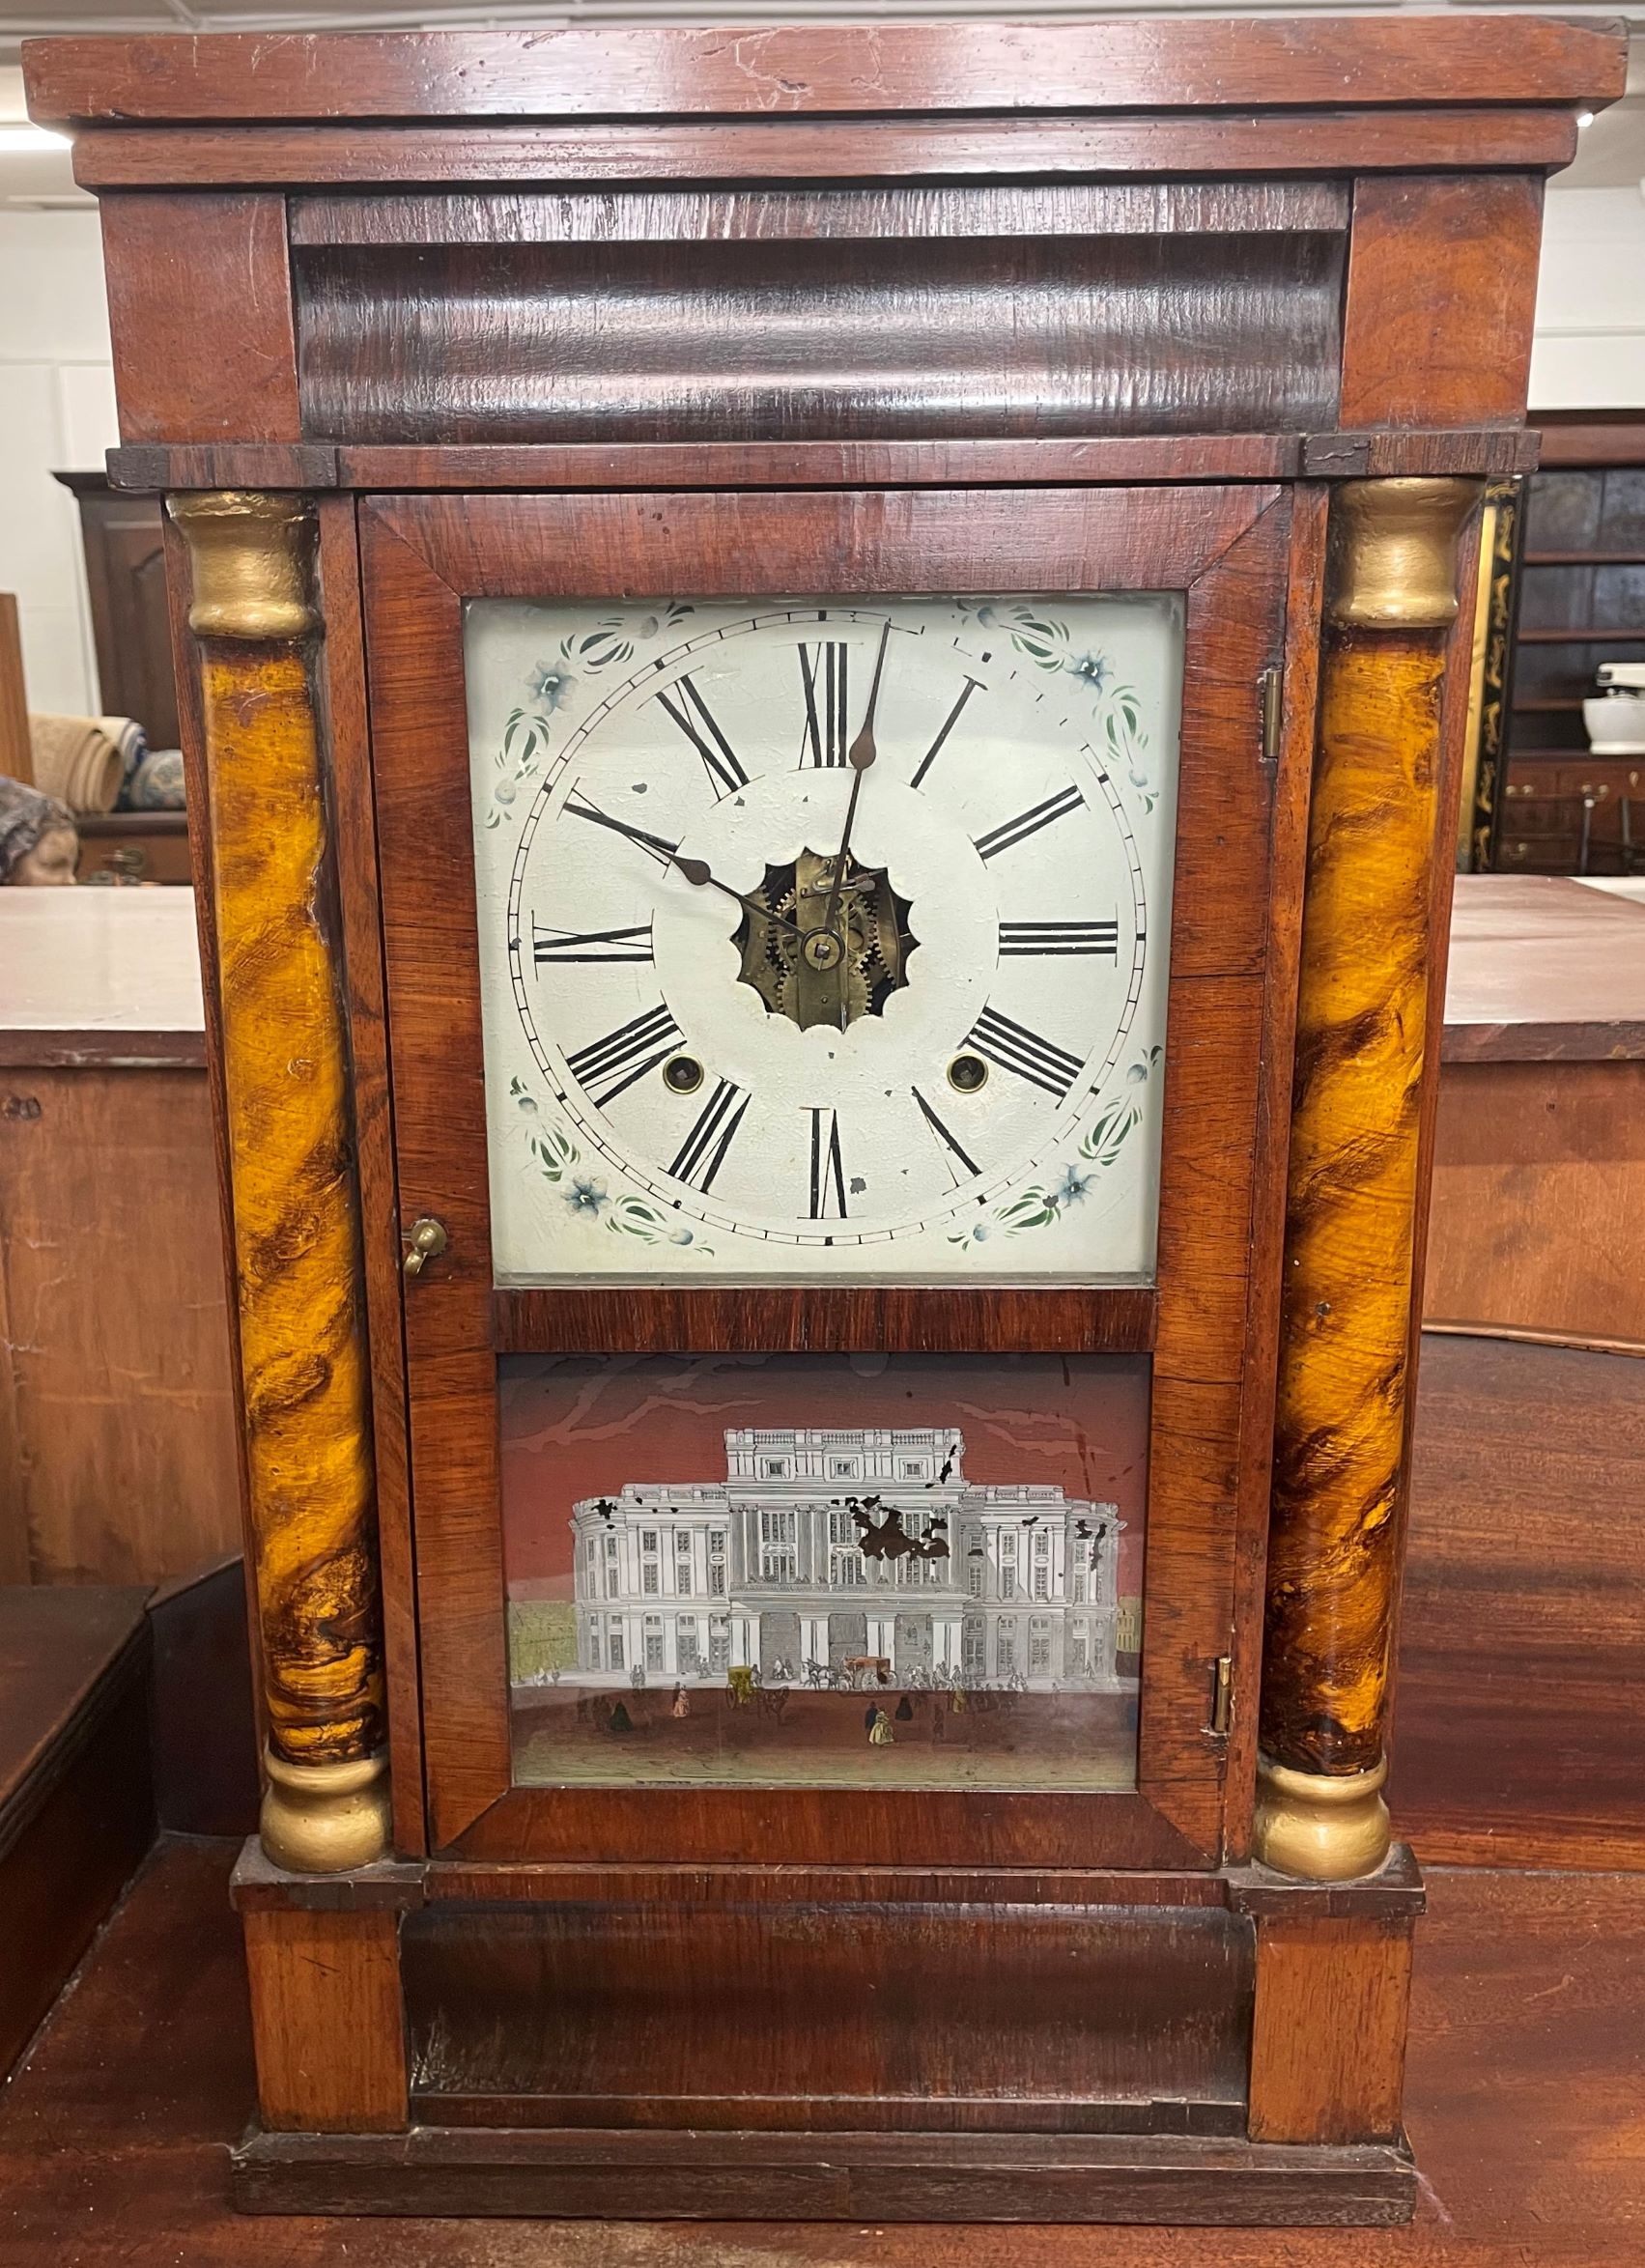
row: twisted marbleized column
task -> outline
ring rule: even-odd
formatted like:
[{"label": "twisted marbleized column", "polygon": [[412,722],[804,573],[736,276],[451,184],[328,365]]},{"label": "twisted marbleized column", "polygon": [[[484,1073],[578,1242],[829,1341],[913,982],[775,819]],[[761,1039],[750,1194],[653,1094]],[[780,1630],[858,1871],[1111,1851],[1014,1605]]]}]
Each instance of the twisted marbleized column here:
[{"label": "twisted marbleized column", "polygon": [[172,497],[169,510],[188,548],[193,577],[189,622],[200,656],[252,1554],[269,1722],[262,1843],[275,1864],[305,1873],[357,1866],[382,1856],[389,1836],[372,1448],[349,1061],[333,915],[334,878],[308,649],[321,625],[309,596],[313,519],[300,498],[224,492]]},{"label": "twisted marbleized column", "polygon": [[1311,803],[1289,1182],[1255,1837],[1257,1857],[1285,1872],[1319,1880],[1348,1879],[1376,1870],[1390,1847],[1383,1749],[1399,1563],[1418,1189],[1419,1106],[1429,1030],[1428,978],[1445,652],[1457,612],[1458,539],[1482,492],[1472,481],[1413,478],[1345,483],[1333,501],[1319,731]]}]

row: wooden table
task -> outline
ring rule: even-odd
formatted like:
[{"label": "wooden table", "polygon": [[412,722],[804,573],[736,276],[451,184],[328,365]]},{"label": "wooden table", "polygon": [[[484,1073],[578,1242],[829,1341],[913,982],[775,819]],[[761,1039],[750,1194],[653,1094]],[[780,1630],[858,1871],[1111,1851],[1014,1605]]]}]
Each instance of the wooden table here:
[{"label": "wooden table", "polygon": [[0,890],[0,1581],[149,1583],[184,1573],[239,1543],[239,1491],[221,1233],[204,1058],[203,1014],[192,893],[184,890]]},{"label": "wooden table", "polygon": [[1629,891],[1600,891],[1561,878],[1464,876],[1458,878],[1446,1007],[1425,1306],[1429,1326],[1523,1334],[1580,1344],[1645,1348],[1645,909]]},{"label": "wooden table", "polygon": [[1639,2043],[1645,2024],[1645,1915],[1637,1877],[1618,1874],[1438,1872],[1418,1937],[1405,2112],[1425,2178],[1413,2226],[1395,2229],[1010,2226],[911,2227],[863,2223],[748,2225],[427,2220],[242,2219],[228,2207],[225,2161],[253,2105],[253,2080],[242,1956],[226,1895],[232,1848],[196,1840],[162,1843],[0,2103],[0,2184],[10,2268],[174,2268],[178,2260],[233,2268],[923,2268],[938,2252],[948,2268],[1617,2268],[1638,2261],[1645,2140],[1639,2117]]}]

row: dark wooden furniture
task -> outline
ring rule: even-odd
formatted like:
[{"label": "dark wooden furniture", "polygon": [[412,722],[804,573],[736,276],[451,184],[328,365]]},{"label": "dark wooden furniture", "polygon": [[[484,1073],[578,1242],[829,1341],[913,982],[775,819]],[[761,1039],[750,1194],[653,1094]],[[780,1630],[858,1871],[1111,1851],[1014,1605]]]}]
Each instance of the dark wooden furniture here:
[{"label": "dark wooden furniture", "polygon": [[[103,472],[67,470],[54,475],[76,498],[80,519],[99,677],[100,713],[136,719],[154,751],[179,746],[178,709],[166,592],[162,509],[158,500],[113,490]],[[116,812],[79,816],[80,855],[76,876],[83,883],[104,876],[124,882],[184,883],[191,879],[185,812]]]},{"label": "dark wooden furniture", "polygon": [[0,774],[32,784],[33,771],[26,689],[16,598],[9,593],[0,593]]},{"label": "dark wooden furniture", "polygon": [[179,746],[178,709],[166,594],[162,510],[158,499],[113,490],[102,471],[62,471],[53,476],[74,496],[79,510],[102,714],[131,717],[142,724],[151,749],[165,749]]},{"label": "dark wooden furniture", "polygon": [[1537,1335],[1579,1343],[1645,1348],[1645,1165],[1637,1133],[1645,1114],[1645,905],[1564,879],[1467,875],[1457,882],[1429,1233],[1425,1318],[1431,1325]]},{"label": "dark wooden furniture", "polygon": [[7,977],[0,1015],[0,1309],[7,1320],[0,1359],[0,1574],[9,1582],[152,1583],[186,1574],[238,1541],[238,1484],[226,1290],[212,1186],[214,1169],[193,899],[183,891],[0,891],[0,960]]},{"label": "dark wooden furniture", "polygon": [[1494,1336],[1426,1332],[1413,1451],[1411,1523],[1403,1611],[1394,1789],[1397,1825],[1432,1864],[1616,1869],[1645,1872],[1645,1791],[1637,1768],[1637,1729],[1645,1700],[1645,1598],[1637,1513],[1645,1484],[1645,1361],[1638,1350],[1616,1352]]},{"label": "dark wooden furniture", "polygon": [[[123,433],[115,482],[172,492],[170,555],[192,802],[210,814],[212,1061],[222,1105],[269,1745],[263,1833],[235,1877],[250,1966],[262,2125],[236,2159],[249,2207],[870,2219],[1390,2221],[1412,2206],[1399,2095],[1418,1880],[1380,1799],[1417,1271],[1432,1111],[1431,974],[1442,964],[1480,484],[1519,470],[1543,176],[1573,152],[1575,112],[1621,86],[1618,42],[1570,24],[1369,21],[656,32],[43,43],[28,59],[35,114],[74,128],[78,177],[101,197]],[[1097,1290],[499,1290],[494,1280],[483,1120],[460,625],[464,601],[497,595],[971,591],[1180,590],[1188,618],[1157,1280]],[[509,1766],[494,1397],[500,1351],[565,1348],[1141,1349],[1152,1373],[1139,1784],[1127,1793],[516,1786]]]},{"label": "dark wooden furniture", "polygon": [[192,878],[187,817],[184,811],[148,812],[117,811],[104,814],[79,814],[76,820],[80,850],[75,878],[82,884],[107,880],[122,883],[189,884]]},{"label": "dark wooden furniture", "polygon": [[0,1588],[0,1920],[9,1953],[0,1974],[0,2082],[8,2074],[149,1846],[155,1826],[147,1706],[149,1635],[141,1589]]},{"label": "dark wooden furniture", "polygon": [[1597,412],[1544,415],[1542,468],[1525,484],[1506,766],[1495,866],[1509,872],[1623,874],[1645,869],[1645,756],[1594,755],[1589,749],[1580,707],[1601,662],[1645,660],[1645,412]]}]

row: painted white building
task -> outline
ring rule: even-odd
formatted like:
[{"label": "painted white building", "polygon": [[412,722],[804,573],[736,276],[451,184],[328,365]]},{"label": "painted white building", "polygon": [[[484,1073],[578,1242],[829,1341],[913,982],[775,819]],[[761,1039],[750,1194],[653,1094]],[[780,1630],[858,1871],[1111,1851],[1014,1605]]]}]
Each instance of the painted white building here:
[{"label": "painted white building", "polygon": [[616,1498],[583,1499],[572,1514],[579,1676],[586,1682],[628,1685],[639,1670],[647,1682],[723,1683],[732,1666],[756,1667],[765,1685],[871,1680],[871,1662],[889,1664],[892,1682],[1116,1690],[1116,1582],[1120,1524],[1115,1504],[1067,1498],[1059,1487],[974,1485],[965,1480],[960,1433],[931,1430],[728,1430],[724,1482],[627,1486]]}]

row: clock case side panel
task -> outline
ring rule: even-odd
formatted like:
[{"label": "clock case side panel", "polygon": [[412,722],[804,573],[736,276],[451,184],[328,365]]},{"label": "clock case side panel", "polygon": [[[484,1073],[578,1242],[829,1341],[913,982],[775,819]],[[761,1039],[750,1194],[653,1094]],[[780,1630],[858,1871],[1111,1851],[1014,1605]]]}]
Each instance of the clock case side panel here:
[{"label": "clock case side panel", "polygon": [[[1264,744],[1262,674],[1279,664],[1284,634],[1290,505],[1278,489],[1202,489],[799,495],[382,497],[362,504],[368,645],[402,1218],[435,1212],[450,1230],[450,1249],[407,1290],[405,1313],[431,1843],[480,1857],[553,1859],[587,1854],[736,1862],[769,1856],[777,1815],[788,1857],[1212,1866],[1222,1857],[1225,1733],[1211,1724],[1217,1657],[1233,1653],[1237,1476],[1262,1428],[1250,1400],[1246,1348],[1253,1196],[1283,1173],[1284,1121],[1259,1136],[1274,781]],[[828,590],[968,589],[1179,589],[1188,593],[1178,836],[1171,965],[1159,1292],[904,1290],[889,1300],[822,1289],[627,1293],[632,1347],[694,1352],[842,1347],[1068,1351],[1158,1346],[1150,1450],[1140,1791],[1089,1799],[949,1791],[735,1791],[514,1788],[511,1777],[495,1363],[502,1345],[607,1352],[610,1306],[575,1291],[530,1294],[560,1322],[541,1337],[499,1315],[492,1279],[462,624],[464,598]]]}]

